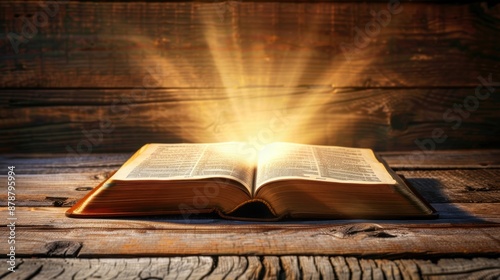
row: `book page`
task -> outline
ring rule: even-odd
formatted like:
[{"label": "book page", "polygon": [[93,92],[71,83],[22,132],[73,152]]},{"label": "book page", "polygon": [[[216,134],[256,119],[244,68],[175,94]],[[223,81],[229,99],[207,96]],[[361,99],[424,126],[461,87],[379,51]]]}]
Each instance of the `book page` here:
[{"label": "book page", "polygon": [[112,176],[111,180],[182,180],[212,178],[227,178],[235,180],[243,184],[251,194],[254,169],[255,163],[250,161],[242,154],[237,151],[241,143],[235,142],[229,143],[199,144],[148,144],[142,148],[130,159]]},{"label": "book page", "polygon": [[396,184],[396,182],[385,168],[383,164],[378,161],[372,151],[368,149],[349,148],[330,146],[321,146],[285,143],[274,143],[267,146],[260,151],[256,177],[256,189],[266,183],[274,180],[293,179],[303,179],[349,183],[372,184]]}]

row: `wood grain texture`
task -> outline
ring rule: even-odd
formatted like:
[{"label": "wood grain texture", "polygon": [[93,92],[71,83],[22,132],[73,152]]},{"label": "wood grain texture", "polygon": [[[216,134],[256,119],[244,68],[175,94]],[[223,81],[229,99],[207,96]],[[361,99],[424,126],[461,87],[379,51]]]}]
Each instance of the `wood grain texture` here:
[{"label": "wood grain texture", "polygon": [[[71,197],[72,188],[65,188],[64,181],[74,188],[81,183],[90,184],[104,179],[127,158],[130,154],[93,154],[81,162],[68,161],[64,155],[8,155],[0,158],[0,165],[15,165],[22,171],[18,182],[24,186],[18,193],[30,194],[20,200],[27,206],[16,208],[17,265],[15,274],[0,273],[0,279],[96,279],[170,279],[219,279],[223,277],[230,279],[280,279],[286,278],[309,279],[495,279],[500,275],[499,259],[500,249],[500,203],[486,203],[490,199],[498,201],[497,183],[496,150],[486,151],[477,150],[462,153],[447,151],[433,152],[421,167],[402,162],[400,157],[408,156],[408,152],[393,152],[381,154],[389,163],[400,164],[402,173],[426,196],[436,202],[445,198],[444,202],[432,204],[441,215],[438,220],[392,221],[362,221],[354,220],[318,221],[292,221],[268,223],[229,221],[207,217],[198,217],[188,221],[166,217],[149,217],[133,219],[69,219],[64,216],[64,202],[58,207],[36,207],[42,192],[55,201],[62,200],[61,195]],[[0,243],[0,251],[6,251],[6,243]],[[0,239],[5,239],[7,232],[1,231]],[[465,200],[478,194],[471,202]],[[6,207],[1,207],[0,212],[7,212]],[[436,190],[440,191],[444,196],[436,195]],[[51,186],[50,177],[56,182]],[[451,203],[447,200],[462,201]],[[484,166],[482,162],[493,164]]]},{"label": "wood grain texture", "polygon": [[500,188],[498,180],[500,169],[480,169],[478,170],[435,170],[425,171],[421,170],[409,171],[398,171],[398,174],[405,176],[411,185],[417,189],[420,194],[434,203],[452,202],[463,203],[486,202],[499,202]]},{"label": "wood grain texture", "polygon": [[[416,140],[427,140],[426,149],[498,148],[500,95],[496,92],[479,101],[476,109],[446,118],[443,114],[456,106],[472,106],[476,86],[482,84],[478,77],[492,77],[491,88],[499,87],[500,6],[494,1],[465,1],[458,3],[402,3],[401,10],[364,46],[355,45],[358,31],[375,22],[370,12],[385,12],[387,1],[346,3],[270,1],[197,2],[75,1],[59,5],[47,23],[14,50],[8,36],[19,34],[45,10],[38,1],[1,1],[0,12],[0,153],[22,153],[0,157],[0,165],[16,165],[18,183],[16,217],[17,273],[0,272],[1,279],[321,279],[500,279],[500,243],[499,150],[423,152]],[[175,217],[149,217],[137,219],[68,219],[63,211],[120,166],[141,145],[148,142],[203,142],[224,141],[223,132],[243,130],[260,116],[269,116],[277,110],[287,112],[289,137],[295,140],[306,131],[313,135],[306,140],[311,143],[373,148],[379,151],[408,150],[384,153],[383,158],[412,184],[440,212],[440,219],[429,221],[367,221],[351,220],[263,223],[227,221],[212,217],[198,217],[188,221]],[[104,119],[114,126],[88,153],[76,157],[66,151],[89,139],[84,132],[98,128]],[[442,144],[429,142],[435,130],[441,128],[448,137]],[[0,212],[6,217],[5,194],[0,194]],[[248,114],[239,120],[233,116],[240,111]],[[0,231],[0,240],[6,240],[8,231]],[[6,242],[0,242],[0,252],[7,251]],[[99,154],[103,152],[123,152],[119,154]]]},{"label": "wood grain texture", "polygon": [[[371,36],[369,42],[356,45],[358,29],[377,22],[370,13],[387,13],[387,3],[316,3],[230,2],[210,3],[188,2],[148,3],[130,1],[123,3],[76,1],[58,5],[46,26],[38,28],[33,37],[19,44],[19,51],[15,53],[7,36],[25,30],[47,10],[33,1],[3,1],[0,5],[0,50],[0,132],[0,151],[34,153],[76,151],[77,155],[100,152],[133,152],[146,142],[209,142],[235,140],[248,141],[252,135],[245,134],[249,127],[264,127],[256,121],[281,110],[287,111],[288,123],[285,134],[273,137],[272,141],[297,141],[322,144],[373,148],[380,151],[415,150],[415,157],[422,158],[421,149],[497,148],[500,135],[498,108],[500,96],[494,93],[485,100],[474,99],[476,86],[481,85],[480,76],[492,82],[487,85],[493,90],[499,85],[498,56],[500,5],[470,1],[454,5],[439,3],[401,3],[401,13],[393,14],[377,35]],[[448,138],[443,142],[414,142],[432,140],[434,130],[442,131]],[[444,114],[456,106],[476,108],[470,112]],[[103,122],[113,126],[109,132],[94,134]],[[350,46],[350,52],[341,51],[344,45]]]},{"label": "wood grain texture", "polygon": [[[321,259],[320,263],[307,261],[307,263],[301,262],[311,257],[303,256],[289,256],[278,258],[274,256],[266,256],[259,258],[251,256],[243,257],[248,263],[253,262],[258,263],[260,267],[265,267],[265,263],[272,259],[276,260],[269,269],[273,270],[285,267],[295,274],[275,274],[264,271],[265,279],[295,279],[290,276],[297,276],[301,279],[395,279],[425,279],[440,280],[473,279],[495,279],[500,277],[499,258],[475,258],[471,259],[457,258],[447,258],[434,262],[428,260],[414,259],[393,260],[381,259],[358,259],[350,257],[315,257],[315,261]],[[249,266],[234,273],[231,278],[221,278],[219,272],[233,262],[234,256],[207,257],[193,257],[110,259],[21,259],[15,273],[8,274],[2,271],[0,278],[5,280],[16,279],[118,279],[210,279],[216,277],[220,279],[262,279],[261,274],[254,274],[253,267]],[[315,273],[328,266],[326,274]]]},{"label": "wood grain texture", "polygon": [[[240,254],[275,255],[291,256],[297,254],[324,255],[393,256],[493,255],[498,253],[500,210],[496,178],[500,169],[490,166],[478,167],[481,162],[496,162],[497,150],[483,151],[470,151],[468,163],[461,161],[462,168],[444,169],[449,164],[454,164],[468,153],[435,152],[423,166],[399,170],[440,213],[440,218],[436,220],[392,221],[360,221],[346,220],[324,221],[289,221],[278,223],[258,223],[222,220],[214,217],[198,217],[187,221],[177,217],[150,217],[130,219],[70,219],[64,216],[67,206],[83,196],[93,186],[104,179],[124,162],[130,154],[94,154],[80,161],[68,161],[65,155],[40,155],[33,158],[24,154],[0,157],[1,165],[15,165],[18,171],[17,180],[19,187],[16,212],[18,231],[17,240],[22,245],[17,253],[21,256],[67,256],[94,257],[199,254],[213,255]],[[252,275],[300,275],[300,268],[312,275],[322,275],[330,271],[323,258],[319,259],[307,257],[285,259],[264,258],[261,269],[255,260],[236,258],[217,269],[219,275],[225,275],[252,266]],[[393,270],[390,265],[378,269],[374,262],[362,262],[356,270],[349,270],[349,275],[359,275],[360,271],[368,271],[375,276]],[[404,157],[411,153],[387,153],[387,162],[401,164],[400,156]],[[106,244],[106,250],[102,251],[103,241],[111,238],[114,242]],[[414,270],[403,270],[404,275],[414,275]],[[269,269],[278,262],[283,266],[279,269]],[[323,263],[317,269],[312,267],[312,263]],[[8,208],[2,207],[0,212],[6,212]],[[334,268],[336,273],[345,273],[340,270]]]},{"label": "wood grain texture", "polygon": [[[37,13],[48,13],[34,1],[3,1],[0,5],[0,54],[0,87],[109,87],[113,88],[142,87],[148,70],[159,64],[163,70],[158,74],[162,87],[279,86],[322,84],[344,87],[385,86],[409,87],[448,86],[476,86],[478,75],[489,73],[499,76],[498,64],[499,56],[496,47],[499,43],[500,9],[498,5],[469,1],[444,7],[442,3],[413,3],[403,2],[390,14],[386,1],[363,3],[291,3],[235,1],[214,3],[184,2],[153,3],[137,2],[114,3],[110,2],[97,4],[92,1],[72,1],[58,6],[38,28],[32,24]],[[23,25],[36,27],[26,34],[16,53],[6,35],[14,33],[22,37]],[[391,20],[375,20],[370,11],[389,14]],[[357,28],[366,34],[366,27],[375,24],[370,35],[358,35]]]},{"label": "wood grain texture", "polygon": [[299,265],[299,259],[294,256],[284,256],[280,257],[280,263],[283,269],[285,279],[290,279],[297,280],[301,279],[301,271]]},{"label": "wood grain texture", "polygon": [[[163,217],[124,219],[70,219],[64,216],[64,208],[30,208],[20,207],[16,209],[17,225],[16,244],[21,244],[16,251],[17,256],[49,256],[53,251],[57,255],[66,256],[76,252],[78,257],[120,257],[198,255],[330,255],[411,257],[458,255],[467,256],[491,256],[499,253],[500,228],[498,218],[489,220],[487,215],[498,215],[500,211],[499,205],[491,205],[482,220],[480,214],[472,218],[463,217],[451,220],[445,218],[432,221],[387,221],[375,220],[371,221],[349,220],[321,221],[286,221],[278,223],[258,223],[229,221],[203,218],[186,220],[176,220]],[[245,266],[236,258],[233,263],[226,269],[221,270],[221,274],[228,273],[237,267]],[[0,250],[7,250],[7,243],[0,244]],[[2,231],[0,237],[7,238],[8,231]],[[81,248],[76,248],[77,244],[81,244]],[[2,206],[2,213],[7,210]],[[58,248],[51,251],[47,248]]]},{"label": "wood grain texture", "polygon": [[200,256],[200,257],[147,258],[120,259],[25,259],[21,261],[15,273],[0,275],[0,279],[110,279],[203,279],[212,272],[212,266],[217,258],[207,257]]},{"label": "wood grain texture", "polygon": [[445,151],[437,151],[426,153],[423,160],[419,161],[412,158],[414,152],[402,151],[393,151],[379,152],[378,154],[389,164],[392,169],[399,170],[415,170],[430,169],[434,170],[439,169],[473,169],[496,168],[500,167],[500,150],[491,150],[485,149],[483,150],[475,150],[459,151],[455,150]]},{"label": "wood grain texture", "polygon": [[[485,100],[477,100],[474,89],[362,89],[340,90],[330,88],[258,88],[233,89],[228,93],[222,89],[195,89],[150,90],[138,96],[131,90],[0,90],[0,131],[0,151],[14,153],[35,153],[50,152],[65,153],[70,157],[86,156],[98,152],[133,152],[146,143],[244,141],[252,148],[275,141],[296,141],[309,143],[372,148],[379,151],[412,150],[416,152],[404,161],[423,161],[430,151],[448,149],[481,148],[497,148],[500,135],[499,94],[493,93]],[[280,122],[270,135],[263,138],[259,133],[270,130],[269,120],[279,115]],[[464,100],[475,98],[478,107],[466,107],[475,109],[455,112],[455,106],[465,107]]]},{"label": "wood grain texture", "polygon": [[279,257],[273,256],[263,256],[262,259],[262,263],[265,271],[264,275],[265,279],[278,279],[283,278],[282,269],[281,269]]}]

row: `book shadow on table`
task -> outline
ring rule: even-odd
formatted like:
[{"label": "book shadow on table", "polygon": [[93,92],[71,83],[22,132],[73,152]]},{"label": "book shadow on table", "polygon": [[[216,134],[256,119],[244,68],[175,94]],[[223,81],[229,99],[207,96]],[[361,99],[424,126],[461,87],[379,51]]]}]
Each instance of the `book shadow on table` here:
[{"label": "book shadow on table", "polygon": [[466,224],[497,224],[494,222],[488,221],[460,207],[453,197],[449,197],[444,191],[445,187],[439,180],[431,178],[405,178],[406,181],[417,193],[421,197],[434,208],[439,216],[434,220],[420,220],[420,223],[437,224],[441,223]]},{"label": "book shadow on table", "polygon": [[[436,210],[437,218],[407,219],[310,219],[306,220],[300,219],[285,219],[277,221],[261,221],[233,220],[223,218],[216,213],[202,214],[176,215],[151,216],[124,218],[119,219],[161,222],[190,225],[218,225],[225,224],[229,225],[234,224],[240,225],[263,224],[286,225],[315,225],[338,224],[366,223],[389,224],[497,224],[497,223],[485,220],[461,208],[453,202],[451,198],[446,195],[443,184],[438,180],[430,178],[406,178],[406,180],[417,193]],[[259,211],[265,211],[265,209],[259,209]],[[242,209],[246,211],[250,209]]]}]

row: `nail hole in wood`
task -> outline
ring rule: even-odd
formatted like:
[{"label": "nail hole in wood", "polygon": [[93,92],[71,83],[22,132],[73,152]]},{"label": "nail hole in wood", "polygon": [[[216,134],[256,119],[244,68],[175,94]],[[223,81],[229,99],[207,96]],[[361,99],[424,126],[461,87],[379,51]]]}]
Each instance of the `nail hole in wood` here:
[{"label": "nail hole in wood", "polygon": [[74,189],[77,191],[89,191],[93,189],[92,187],[78,187]]}]

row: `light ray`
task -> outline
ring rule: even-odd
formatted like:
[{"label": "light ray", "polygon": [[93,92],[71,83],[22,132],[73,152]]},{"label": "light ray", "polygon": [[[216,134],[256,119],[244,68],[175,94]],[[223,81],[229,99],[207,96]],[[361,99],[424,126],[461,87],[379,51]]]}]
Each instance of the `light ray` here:
[{"label": "light ray", "polygon": [[[261,18],[262,22],[244,25],[239,21],[245,17],[242,11],[247,9],[249,13],[255,13],[259,4],[239,2],[229,13],[225,12],[223,17],[216,11],[222,7],[217,3],[200,3],[201,9],[192,10],[191,24],[199,24],[202,29],[200,34],[204,40],[203,53],[207,55],[202,61],[211,61],[213,68],[196,65],[196,59],[189,60],[181,55],[159,55],[159,50],[164,49],[163,38],[152,40],[139,35],[129,39],[136,43],[157,48],[145,47],[147,59],[143,65],[159,64],[168,75],[162,86],[175,87],[185,90],[186,96],[177,96],[177,107],[173,109],[181,111],[185,118],[169,124],[181,126],[176,136],[187,142],[214,142],[237,141],[259,142],[258,146],[272,142],[283,141],[303,143],[313,143],[324,142],[326,131],[320,127],[331,120],[330,111],[331,105],[338,101],[335,84],[348,75],[352,81],[360,78],[349,75],[351,66],[357,71],[370,67],[373,58],[362,61],[357,60],[351,64],[340,53],[326,54],[313,47],[322,44],[332,45],[329,35],[324,35],[325,12],[318,10],[323,6],[304,3],[288,3],[298,10],[297,15],[313,14],[298,20],[299,35],[286,37],[298,39],[293,42],[283,40],[277,30],[281,28],[276,18]],[[333,17],[333,11],[326,11],[327,17]],[[350,81],[341,80],[342,84],[350,84]],[[311,73],[316,73],[317,77],[311,78]],[[331,134],[343,128],[339,126]],[[214,78],[209,81],[205,78],[209,76]]]}]

